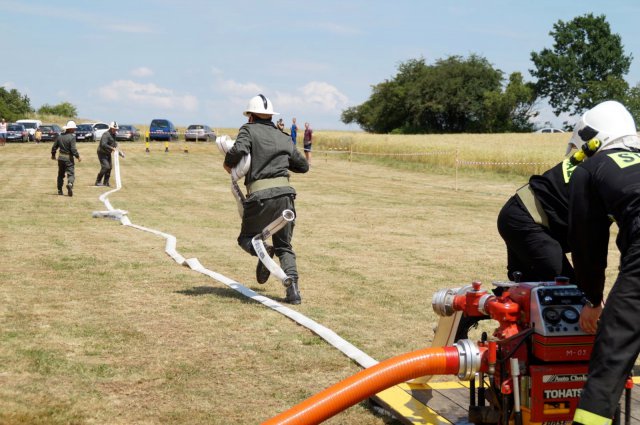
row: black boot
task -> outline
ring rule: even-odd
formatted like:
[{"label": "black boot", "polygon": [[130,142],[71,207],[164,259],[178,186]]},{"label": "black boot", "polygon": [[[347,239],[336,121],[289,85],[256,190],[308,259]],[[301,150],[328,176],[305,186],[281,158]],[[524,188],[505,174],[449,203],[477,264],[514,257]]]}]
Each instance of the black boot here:
[{"label": "black boot", "polygon": [[64,195],[62,189],[58,189],[58,195]]},{"label": "black boot", "polygon": [[72,183],[68,183],[67,186],[68,196],[71,197],[73,196],[73,185]]},{"label": "black boot", "polygon": [[[256,268],[256,279],[259,284],[263,284],[266,283],[271,273],[259,258]],[[274,247],[266,244],[265,248],[270,258],[273,258],[275,251]]]},{"label": "black boot", "polygon": [[298,287],[298,277],[295,278],[294,277],[290,286],[286,288],[286,295],[285,302],[292,304],[297,305],[301,303],[301,296]]}]

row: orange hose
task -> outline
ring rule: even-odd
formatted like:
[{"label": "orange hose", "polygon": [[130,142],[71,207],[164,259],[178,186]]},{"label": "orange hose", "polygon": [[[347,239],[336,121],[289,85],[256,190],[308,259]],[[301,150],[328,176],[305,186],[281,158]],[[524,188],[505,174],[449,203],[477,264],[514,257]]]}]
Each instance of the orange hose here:
[{"label": "orange hose", "polygon": [[288,410],[266,421],[262,425],[318,424],[351,406],[381,391],[408,380],[427,375],[440,375],[457,374],[459,370],[459,350],[455,347],[433,347],[408,353],[383,361],[352,376],[326,389],[302,402]]}]

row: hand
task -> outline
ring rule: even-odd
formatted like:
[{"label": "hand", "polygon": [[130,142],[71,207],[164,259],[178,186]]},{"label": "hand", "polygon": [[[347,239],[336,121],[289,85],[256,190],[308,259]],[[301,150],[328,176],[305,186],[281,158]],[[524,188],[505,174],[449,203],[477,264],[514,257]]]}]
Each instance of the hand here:
[{"label": "hand", "polygon": [[603,308],[602,303],[599,305],[594,307],[590,307],[587,305],[583,306],[580,316],[579,324],[582,330],[587,333],[591,334],[595,334],[598,326],[598,322]]},{"label": "hand", "polygon": [[51,158],[51,160],[56,160],[56,159],[55,155],[52,155]]},{"label": "hand", "polygon": [[80,157],[78,157],[78,162],[82,162],[82,161]]},{"label": "hand", "polygon": [[223,164],[224,169],[230,174],[231,174],[232,168],[225,164]]}]

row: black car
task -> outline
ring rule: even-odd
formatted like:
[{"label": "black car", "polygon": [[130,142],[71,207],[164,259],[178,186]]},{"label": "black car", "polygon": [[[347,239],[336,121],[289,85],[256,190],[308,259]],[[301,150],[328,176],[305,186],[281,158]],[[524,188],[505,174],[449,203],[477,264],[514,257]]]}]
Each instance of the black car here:
[{"label": "black car", "polygon": [[29,141],[29,134],[27,130],[24,125],[20,124],[9,124],[7,127],[7,134],[6,141],[14,141],[21,142],[25,143]]},{"label": "black car", "polygon": [[41,134],[41,141],[54,141],[62,132],[62,128],[56,124],[45,124],[39,127]]},{"label": "black car", "polygon": [[88,142],[94,142],[95,138],[93,126],[90,124],[78,124],[75,133],[77,142],[85,141]]},{"label": "black car", "polygon": [[135,126],[131,125],[119,125],[119,128],[116,133],[116,140],[121,141],[130,141],[132,142],[140,139],[140,132]]}]

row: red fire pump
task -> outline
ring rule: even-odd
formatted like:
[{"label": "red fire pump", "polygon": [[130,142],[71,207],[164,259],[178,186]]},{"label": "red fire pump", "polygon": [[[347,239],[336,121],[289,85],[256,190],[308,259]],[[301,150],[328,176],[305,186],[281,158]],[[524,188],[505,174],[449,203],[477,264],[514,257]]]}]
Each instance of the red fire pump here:
[{"label": "red fire pump", "polygon": [[[572,421],[581,391],[587,378],[588,364],[594,337],[583,332],[578,325],[580,313],[584,303],[583,293],[574,285],[568,284],[567,280],[560,278],[554,282],[497,283],[499,296],[482,289],[480,282],[475,282],[464,290],[457,288],[438,291],[433,298],[433,309],[439,316],[450,316],[461,311],[465,316],[492,318],[500,324],[489,339],[484,332],[478,347],[485,350],[478,369],[477,378],[470,377],[470,396],[469,421],[475,424],[499,424],[568,423]],[[626,416],[629,417],[630,384],[626,386]]]}]

